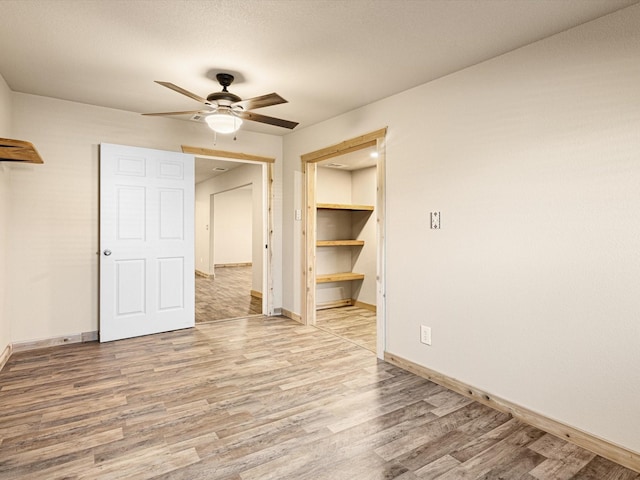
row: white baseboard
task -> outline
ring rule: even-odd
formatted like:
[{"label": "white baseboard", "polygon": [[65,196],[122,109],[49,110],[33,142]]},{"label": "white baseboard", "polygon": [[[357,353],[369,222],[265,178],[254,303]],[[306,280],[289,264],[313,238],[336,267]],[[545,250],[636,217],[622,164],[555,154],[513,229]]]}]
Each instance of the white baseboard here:
[{"label": "white baseboard", "polygon": [[579,446],[594,453],[640,473],[640,453],[636,452],[550,418],[509,401],[495,396],[463,382],[385,351],[384,356],[385,361],[398,367],[434,382],[449,389],[495,409],[509,414],[521,421]]},{"label": "white baseboard", "polygon": [[206,278],[209,278],[210,276],[209,274],[204,272],[197,269],[195,271],[195,275]]}]

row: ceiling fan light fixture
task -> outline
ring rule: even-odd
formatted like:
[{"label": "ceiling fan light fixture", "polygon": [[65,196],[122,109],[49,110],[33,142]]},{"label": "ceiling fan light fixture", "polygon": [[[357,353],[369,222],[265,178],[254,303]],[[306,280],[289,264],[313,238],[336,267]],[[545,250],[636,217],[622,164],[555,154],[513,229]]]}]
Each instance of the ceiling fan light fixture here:
[{"label": "ceiling fan light fixture", "polygon": [[205,120],[210,128],[217,133],[224,134],[228,134],[236,132],[239,129],[243,122],[241,119],[234,115],[227,113],[214,113],[206,117]]},{"label": "ceiling fan light fixture", "polygon": [[143,115],[160,116],[170,116],[187,114],[191,115],[193,120],[199,120],[204,116],[207,123],[216,133],[227,134],[236,132],[243,123],[241,117],[251,121],[284,128],[294,129],[299,123],[250,112],[252,110],[288,102],[275,92],[268,94],[243,100],[238,96],[228,91],[228,87],[234,80],[233,74],[221,73],[215,76],[223,88],[221,92],[212,93],[204,98],[170,82],[156,81],[158,84],[206,105],[206,109],[186,111],[153,113],[143,113]]}]

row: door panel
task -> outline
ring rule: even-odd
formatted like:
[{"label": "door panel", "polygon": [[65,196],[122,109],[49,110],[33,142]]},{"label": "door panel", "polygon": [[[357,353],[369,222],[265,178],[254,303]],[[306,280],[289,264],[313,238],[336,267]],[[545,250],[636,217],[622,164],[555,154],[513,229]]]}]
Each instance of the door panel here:
[{"label": "door panel", "polygon": [[145,218],[146,190],[144,187],[122,186],[117,186],[117,196],[116,219],[117,225],[116,238],[119,240],[138,240],[143,241],[145,238]]},{"label": "door panel", "polygon": [[115,262],[116,270],[116,315],[120,317],[128,315],[145,313],[146,271],[146,263],[145,259],[130,259],[128,260],[119,260]]},{"label": "door panel", "polygon": [[159,236],[161,240],[182,240],[184,237],[184,191],[175,189],[161,189],[159,193],[159,211],[160,231]]},{"label": "door panel", "polygon": [[184,272],[184,258],[162,258],[158,260],[158,270],[159,274],[158,281],[159,299],[158,310],[182,309],[185,303],[183,283],[184,284],[183,274]]},{"label": "door panel", "polygon": [[194,326],[194,230],[193,226],[194,200],[193,155],[108,144],[101,144],[100,183],[100,341],[107,341]]}]

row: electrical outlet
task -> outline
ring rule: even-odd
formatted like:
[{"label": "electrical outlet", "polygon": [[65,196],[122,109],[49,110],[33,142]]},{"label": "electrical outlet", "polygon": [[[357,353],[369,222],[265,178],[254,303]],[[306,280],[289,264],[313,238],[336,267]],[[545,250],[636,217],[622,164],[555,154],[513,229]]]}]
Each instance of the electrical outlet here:
[{"label": "electrical outlet", "polygon": [[296,209],[295,212],[295,221],[301,221],[301,211],[300,209]]},{"label": "electrical outlet", "polygon": [[420,330],[420,339],[421,343],[428,345],[431,345],[431,328],[427,326],[423,325],[421,325]]},{"label": "electrical outlet", "polygon": [[431,225],[430,229],[440,229],[440,223],[441,217],[440,212],[431,212],[430,215]]}]

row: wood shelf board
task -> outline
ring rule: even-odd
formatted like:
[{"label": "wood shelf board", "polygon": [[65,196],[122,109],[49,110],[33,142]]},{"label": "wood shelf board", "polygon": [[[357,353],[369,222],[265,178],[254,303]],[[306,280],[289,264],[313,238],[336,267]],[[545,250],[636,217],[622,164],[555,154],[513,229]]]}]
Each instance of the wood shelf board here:
[{"label": "wood shelf board", "polygon": [[321,275],[316,276],[316,283],[326,283],[348,281],[360,280],[364,279],[365,275],[363,274],[351,272],[344,272],[340,273],[336,273]]},{"label": "wood shelf board", "polygon": [[364,211],[373,211],[375,206],[367,205],[353,205],[343,204],[321,203],[316,204],[317,209],[336,210],[341,210]]},{"label": "wood shelf board", "polygon": [[364,240],[318,240],[315,246],[322,247],[345,246],[364,246]]},{"label": "wood shelf board", "polygon": [[19,140],[0,138],[0,161],[18,161],[37,164],[43,164],[44,162],[35,148],[30,142]]}]

